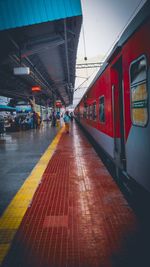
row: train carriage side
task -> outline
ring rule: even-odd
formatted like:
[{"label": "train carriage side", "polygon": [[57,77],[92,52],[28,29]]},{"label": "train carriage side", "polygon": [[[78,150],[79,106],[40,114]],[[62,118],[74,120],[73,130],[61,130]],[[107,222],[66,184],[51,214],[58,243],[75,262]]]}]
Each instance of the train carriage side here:
[{"label": "train carriage side", "polygon": [[112,123],[113,125],[112,110],[111,92],[110,87],[110,68],[106,68],[106,69],[100,76],[84,96],[84,97],[80,103],[80,109],[81,115],[80,122],[81,124],[86,130],[95,140],[107,154],[108,155],[113,159],[114,157],[114,147],[113,132],[113,128]]},{"label": "train carriage side", "polygon": [[149,119],[150,113],[150,103],[149,99],[150,89],[150,37],[149,33],[150,25],[150,4],[148,1],[146,4],[130,25],[128,26],[127,31],[123,34],[106,61],[106,66],[96,78],[86,94],[84,96],[76,110],[79,109],[81,114],[80,122],[83,126],[92,136],[95,140],[112,160],[114,162],[119,175],[119,170],[138,183],[145,189],[150,192],[150,166],[149,162],[150,154],[150,123]]},{"label": "train carriage side", "polygon": [[150,162],[149,164],[150,156],[150,123],[149,119],[150,113],[150,103],[149,99],[150,89],[150,36],[149,32],[150,26],[150,17],[144,24],[140,26],[134,34],[124,45],[122,51],[123,80],[124,88],[124,112],[125,134],[125,139],[126,171],[128,175],[136,180],[136,182],[143,186],[146,190],[150,191]]}]

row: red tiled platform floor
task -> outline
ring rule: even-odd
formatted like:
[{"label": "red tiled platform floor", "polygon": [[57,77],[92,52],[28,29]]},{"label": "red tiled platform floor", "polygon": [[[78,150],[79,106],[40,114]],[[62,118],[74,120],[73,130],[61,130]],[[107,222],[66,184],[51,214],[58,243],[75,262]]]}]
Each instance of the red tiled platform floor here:
[{"label": "red tiled platform floor", "polygon": [[147,266],[142,264],[144,262],[142,256],[139,257],[141,246],[137,245],[142,239],[138,235],[138,222],[132,210],[96,153],[87,140],[78,126],[74,123],[70,134],[63,134],[59,144],[43,175],[42,181],[35,194],[30,208],[27,211],[10,250],[3,264],[3,267],[89,267],[110,267]]}]

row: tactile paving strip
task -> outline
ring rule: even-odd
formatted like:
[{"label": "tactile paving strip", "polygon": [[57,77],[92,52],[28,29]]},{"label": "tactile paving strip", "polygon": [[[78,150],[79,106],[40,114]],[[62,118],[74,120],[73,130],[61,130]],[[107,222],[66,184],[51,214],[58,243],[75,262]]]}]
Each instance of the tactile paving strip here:
[{"label": "tactile paving strip", "polygon": [[36,190],[40,183],[43,174],[48,163],[48,162],[52,156],[57,145],[61,137],[61,135],[64,129],[62,128],[53,141],[41,158],[36,166],[35,166],[30,175],[26,180],[7,208],[0,219],[0,264],[2,263],[11,245],[11,243],[20,225],[26,211],[31,205],[33,196]]},{"label": "tactile paving strip", "polygon": [[44,220],[43,228],[44,226],[44,228],[53,227],[64,227],[68,228],[68,216],[46,216]]}]

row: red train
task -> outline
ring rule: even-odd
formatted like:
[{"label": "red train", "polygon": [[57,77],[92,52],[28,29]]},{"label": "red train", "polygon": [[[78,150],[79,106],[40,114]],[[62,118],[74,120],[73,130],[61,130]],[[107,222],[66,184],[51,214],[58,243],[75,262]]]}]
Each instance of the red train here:
[{"label": "red train", "polygon": [[115,166],[117,173],[122,173],[130,180],[134,181],[149,193],[150,189],[150,108],[149,94],[150,96],[150,1],[147,1],[124,32],[103,65],[85,94],[78,105],[75,109],[75,117],[86,130],[95,140],[108,157],[109,157]]}]

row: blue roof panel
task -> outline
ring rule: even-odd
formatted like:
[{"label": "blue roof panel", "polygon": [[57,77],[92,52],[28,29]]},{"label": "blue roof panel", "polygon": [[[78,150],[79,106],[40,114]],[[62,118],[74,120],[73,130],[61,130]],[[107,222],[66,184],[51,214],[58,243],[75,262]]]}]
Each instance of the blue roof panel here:
[{"label": "blue roof panel", "polygon": [[76,16],[82,15],[81,5],[80,0],[13,0],[13,4],[12,5],[12,0],[0,0],[0,30],[4,30],[19,27],[50,21]]}]

